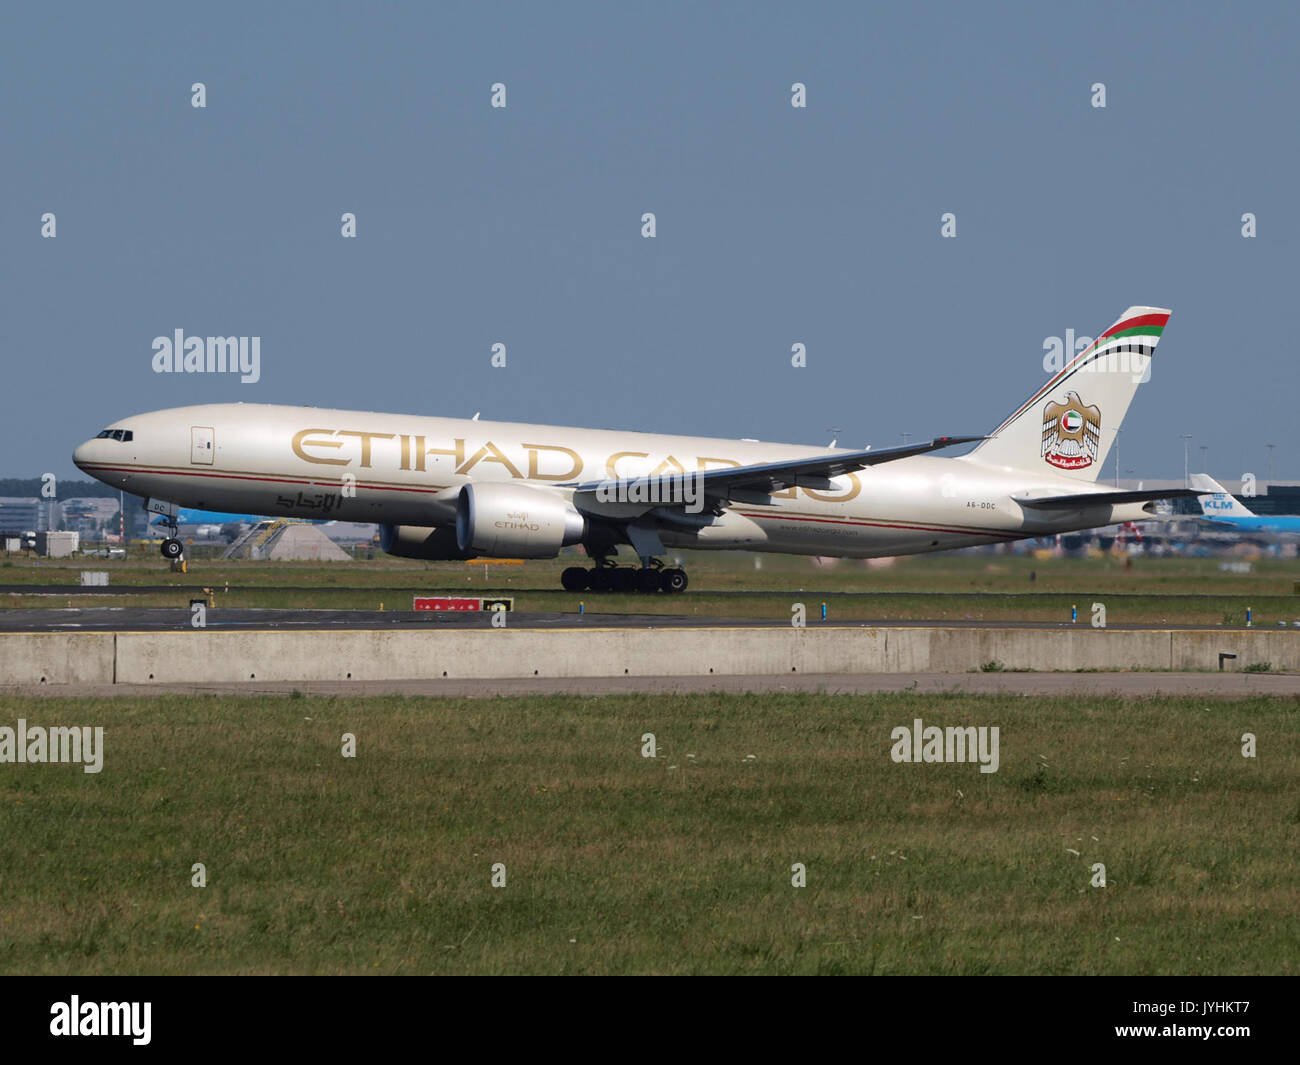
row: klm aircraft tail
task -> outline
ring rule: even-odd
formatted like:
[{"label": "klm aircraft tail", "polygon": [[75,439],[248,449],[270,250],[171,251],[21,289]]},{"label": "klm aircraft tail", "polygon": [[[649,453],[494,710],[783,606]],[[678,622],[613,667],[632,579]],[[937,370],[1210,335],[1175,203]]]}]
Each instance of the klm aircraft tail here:
[{"label": "klm aircraft tail", "polygon": [[1217,482],[1205,474],[1193,474],[1190,479],[1193,488],[1205,493],[1197,497],[1204,518],[1252,518],[1257,516]]}]

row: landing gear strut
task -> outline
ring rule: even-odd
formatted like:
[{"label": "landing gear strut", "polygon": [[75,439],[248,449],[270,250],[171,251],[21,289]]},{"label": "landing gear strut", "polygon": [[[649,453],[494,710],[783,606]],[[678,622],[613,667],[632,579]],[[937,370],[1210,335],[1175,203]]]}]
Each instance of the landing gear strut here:
[{"label": "landing gear strut", "polygon": [[561,573],[561,584],[567,591],[620,592],[651,594],[662,592],[670,594],[685,591],[689,583],[686,572],[679,568],[665,568],[659,559],[648,558],[642,568],[618,566],[603,559],[590,569],[570,566]]},{"label": "landing gear strut", "polygon": [[160,544],[160,551],[163,558],[169,561],[171,570],[183,573],[187,571],[187,564],[184,557],[184,546],[178,535],[178,505],[166,501],[149,498],[144,502],[144,509],[149,513],[160,515],[168,531],[168,537]]}]

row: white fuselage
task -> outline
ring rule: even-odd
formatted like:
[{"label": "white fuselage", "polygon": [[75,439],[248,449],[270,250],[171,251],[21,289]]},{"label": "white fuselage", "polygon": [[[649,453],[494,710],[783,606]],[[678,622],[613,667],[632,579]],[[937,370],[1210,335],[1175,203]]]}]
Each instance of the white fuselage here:
[{"label": "white fuselage", "polygon": [[[135,494],[192,508],[292,517],[421,526],[447,525],[455,520],[455,496],[466,482],[514,482],[572,496],[563,483],[742,465],[836,454],[834,449],[772,443],[272,405],[220,404],[177,408],[132,416],[108,427],[129,431],[131,439],[94,438],[76,448],[74,463],[97,479]],[[664,546],[747,550],[850,557],[871,557],[933,551],[1040,536],[1147,517],[1142,504],[1106,505],[1057,511],[1023,507],[1011,497],[1086,491],[1093,487],[1042,472],[984,464],[975,456],[918,455],[833,478],[830,491],[799,487],[774,494],[767,505],[731,503],[711,524],[665,528],[660,533]]]}]

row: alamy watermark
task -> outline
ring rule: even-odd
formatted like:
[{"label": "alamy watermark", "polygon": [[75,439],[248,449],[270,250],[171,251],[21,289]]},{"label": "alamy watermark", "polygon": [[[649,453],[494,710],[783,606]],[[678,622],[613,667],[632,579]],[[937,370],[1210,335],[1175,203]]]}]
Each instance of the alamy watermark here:
[{"label": "alamy watermark", "polygon": [[260,378],[260,337],[185,336],[183,329],[175,329],[172,337],[158,336],[152,342],[153,351],[152,368],[155,373],[239,373],[241,383],[256,383]]},{"label": "alamy watermark", "polygon": [[28,726],[26,719],[18,718],[17,727],[0,726],[0,763],[65,763],[82,764],[85,773],[99,773],[103,766],[103,727]]},{"label": "alamy watermark", "polygon": [[995,773],[999,766],[999,727],[976,726],[954,727],[924,726],[922,719],[914,719],[912,727],[898,726],[891,731],[891,738],[894,742],[890,754],[895,763],[953,763],[980,762],[980,773]]},{"label": "alamy watermark", "polygon": [[130,1036],[134,1045],[148,1045],[151,1040],[151,1002],[82,1002],[78,995],[71,995],[69,1001],[58,1001],[51,1005],[50,1035],[57,1036]]},{"label": "alamy watermark", "polygon": [[685,513],[699,514],[704,508],[703,478],[697,473],[687,473],[605,480],[598,483],[595,489],[596,499],[602,503],[622,503],[684,506]]},{"label": "alamy watermark", "polygon": [[[1129,375],[1137,384],[1151,381],[1151,353],[1135,350],[1143,345],[1135,341],[1120,344],[1118,348],[1113,347],[1092,358],[1079,368],[1076,372],[1090,374],[1113,373]],[[1065,331],[1065,337],[1049,336],[1044,339],[1042,366],[1045,372],[1054,376],[1059,373],[1072,361],[1089,350],[1096,342],[1091,336],[1077,335],[1071,327]]]}]

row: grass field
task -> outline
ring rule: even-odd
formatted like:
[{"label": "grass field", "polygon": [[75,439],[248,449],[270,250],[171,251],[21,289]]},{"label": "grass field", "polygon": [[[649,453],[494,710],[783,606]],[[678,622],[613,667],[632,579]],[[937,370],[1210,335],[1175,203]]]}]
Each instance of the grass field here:
[{"label": "grass field", "polygon": [[[81,562],[13,560],[0,564],[0,584],[20,585],[31,592],[0,594],[0,606],[28,608],[83,606],[187,606],[193,587],[216,588],[218,606],[245,608],[410,609],[413,594],[440,590],[515,596],[517,610],[576,613],[581,601],[587,611],[789,620],[792,602],[803,601],[811,613],[825,600],[832,620],[878,619],[1068,621],[1072,605],[1085,617],[1094,601],[1105,602],[1110,623],[1242,625],[1250,607],[1256,626],[1300,621],[1299,566],[1294,560],[1256,559],[1247,573],[1224,572],[1215,559],[1050,558],[962,553],[904,558],[883,566],[845,560],[824,566],[806,558],[766,556],[756,571],[752,555],[697,552],[685,556],[693,584],[684,596],[566,593],[558,587],[560,569],[583,561],[577,556],[512,566],[414,562],[388,559],[353,563],[292,563],[192,561],[188,574],[172,574],[159,559]],[[47,586],[77,584],[81,569],[108,570],[109,594],[71,597],[48,594]],[[168,586],[176,590],[150,594],[111,595],[114,586]]]},{"label": "grass field", "polygon": [[[868,697],[718,695],[458,700],[186,697],[104,700],[0,700],[0,723],[104,725],[104,771],[93,775],[69,765],[1,765],[0,970],[9,973],[1188,973],[1294,973],[1299,962],[1300,710],[1294,700],[1042,699],[902,695]],[[999,726],[1001,769],[987,775],[974,765],[894,764],[889,731],[918,717],[927,724]],[[1242,733],[1257,735],[1259,758],[1242,758]],[[340,757],[342,733],[357,735],[357,758]],[[655,733],[659,756],[641,757],[641,736]],[[1090,887],[1093,863],[1105,863],[1107,887]],[[190,886],[193,863],[206,864],[207,887]],[[807,887],[791,886],[793,863],[806,865]],[[492,864],[505,864],[506,886],[490,886]]]}]

